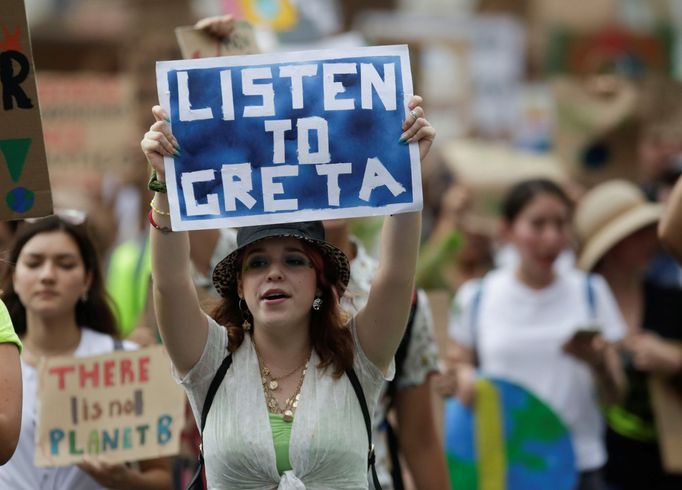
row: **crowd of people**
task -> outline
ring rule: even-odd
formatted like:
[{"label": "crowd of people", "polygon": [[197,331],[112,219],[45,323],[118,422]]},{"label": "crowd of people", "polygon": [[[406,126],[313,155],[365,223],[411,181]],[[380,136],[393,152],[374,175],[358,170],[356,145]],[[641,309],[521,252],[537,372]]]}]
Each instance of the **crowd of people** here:
[{"label": "crowd of people", "polygon": [[[670,490],[682,488],[682,476],[665,468],[652,390],[664,387],[682,395],[682,250],[682,179],[669,191],[649,195],[635,182],[612,178],[576,194],[572,186],[545,178],[523,179],[507,189],[499,210],[500,232],[479,227],[465,209],[471,190],[456,179],[442,195],[440,213],[424,234],[420,211],[385,216],[376,255],[352,234],[349,219],[247,226],[233,230],[172,231],[163,160],[179,150],[163,107],[153,107],[151,125],[140,144],[153,176],[148,228],[140,241],[122,244],[102,258],[92,238],[85,213],[57,211],[54,216],[0,224],[2,255],[0,330],[0,487],[24,489],[150,489],[185,488],[352,489],[368,488],[438,490],[451,488],[438,405],[451,396],[470,408],[476,405],[476,383],[481,376],[499,376],[525,387],[553,409],[570,430],[580,490]],[[36,367],[40,359],[67,355],[81,357],[150,345],[162,342],[170,357],[172,375],[186,391],[190,410],[182,456],[117,464],[96,457],[60,468],[38,468],[34,463],[38,393]],[[427,119],[421,97],[412,96],[400,139],[418,145],[421,161],[429,154],[436,132]],[[423,287],[436,284],[452,294],[446,345],[438,345],[432,308]],[[223,35],[224,19],[198,25]],[[428,270],[440,272],[439,280],[429,283]],[[420,244],[431,253],[418,255]]]}]

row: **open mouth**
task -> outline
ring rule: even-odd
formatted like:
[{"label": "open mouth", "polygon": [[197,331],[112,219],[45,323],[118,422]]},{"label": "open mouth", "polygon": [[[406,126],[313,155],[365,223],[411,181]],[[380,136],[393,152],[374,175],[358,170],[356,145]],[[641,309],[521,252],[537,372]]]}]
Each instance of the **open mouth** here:
[{"label": "open mouth", "polygon": [[290,297],[289,296],[289,295],[281,291],[267,291],[261,298],[262,300],[269,301],[275,301],[282,300]]}]

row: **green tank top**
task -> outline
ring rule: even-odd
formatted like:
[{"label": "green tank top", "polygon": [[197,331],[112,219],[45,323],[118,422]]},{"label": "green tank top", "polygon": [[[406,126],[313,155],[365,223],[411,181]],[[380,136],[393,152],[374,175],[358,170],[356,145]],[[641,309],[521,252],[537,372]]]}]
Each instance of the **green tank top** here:
[{"label": "green tank top", "polygon": [[277,414],[269,413],[269,419],[272,432],[275,451],[277,469],[280,475],[287,471],[292,469],[289,459],[289,450],[292,422],[285,422],[281,414]]}]

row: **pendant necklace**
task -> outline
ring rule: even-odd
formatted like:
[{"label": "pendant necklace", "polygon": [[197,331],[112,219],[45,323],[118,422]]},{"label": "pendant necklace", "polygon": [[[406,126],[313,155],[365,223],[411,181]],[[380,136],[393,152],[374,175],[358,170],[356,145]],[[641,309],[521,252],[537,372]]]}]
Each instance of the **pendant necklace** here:
[{"label": "pendant necklace", "polygon": [[[259,362],[261,378],[262,383],[267,406],[271,413],[281,414],[285,422],[290,423],[293,421],[293,416],[300,399],[300,391],[308,368],[312,350],[309,354],[306,361],[288,373],[277,377],[272,376],[271,370],[265,364],[254,342],[253,344]],[[301,369],[302,371],[296,387],[292,395],[285,400],[284,407],[281,407],[274,393],[279,389],[279,382],[284,379],[288,378]]]}]

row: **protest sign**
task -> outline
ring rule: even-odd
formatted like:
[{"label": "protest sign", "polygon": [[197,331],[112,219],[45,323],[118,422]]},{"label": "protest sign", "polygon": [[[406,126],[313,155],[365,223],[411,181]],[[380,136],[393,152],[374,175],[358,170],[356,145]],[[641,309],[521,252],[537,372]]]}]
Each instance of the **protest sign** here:
[{"label": "protest sign", "polygon": [[554,146],[562,166],[570,177],[589,187],[610,179],[619,178],[636,181],[638,177],[638,147],[641,129],[639,120],[641,90],[639,85],[621,77],[605,78],[600,84],[600,78],[554,77],[551,86],[555,106],[554,129]]},{"label": "protest sign", "polygon": [[117,75],[82,72],[61,73],[57,72],[40,72],[38,82],[48,160],[52,169],[60,171],[67,167],[79,170],[114,171],[131,162],[131,156],[136,140],[136,132],[134,106],[134,84],[130,75]]},{"label": "protest sign", "polygon": [[202,30],[189,26],[176,27],[175,32],[176,36],[183,58],[190,59],[223,56],[254,54],[260,53],[253,28],[248,22],[238,20],[235,24],[234,29],[229,36],[222,38],[218,38]]},{"label": "protest sign", "polygon": [[183,391],[172,378],[169,372],[169,361],[162,347],[156,346],[133,351],[118,351],[108,354],[80,358],[64,357],[47,359],[39,365],[39,403],[35,460],[36,466],[62,466],[80,462],[86,457],[98,456],[112,464],[179,454],[180,434],[184,420],[185,399]]},{"label": "protest sign", "polygon": [[28,28],[23,0],[3,0],[0,4],[0,90],[2,94],[2,100],[0,104],[0,220],[43,216],[52,213],[51,192],[46,160],[35,79],[35,74]]},{"label": "protest sign", "polygon": [[567,181],[567,175],[556,156],[550,153],[543,154],[515,148],[507,143],[495,143],[470,139],[457,139],[449,142],[442,147],[441,153],[446,165],[454,174],[459,182],[471,190],[471,202],[468,210],[469,216],[478,222],[483,230],[488,229],[494,234],[498,228],[499,210],[504,196],[514,184],[526,179],[537,178],[545,178],[561,183]]},{"label": "protest sign", "polygon": [[267,27],[277,31],[287,31],[295,27],[299,19],[299,13],[295,2],[288,0],[222,0],[222,7],[224,12],[232,15],[237,18],[243,18],[255,25]]},{"label": "protest sign", "polygon": [[[656,426],[658,430],[662,464],[666,471],[672,473],[682,473],[682,421],[680,417],[682,410],[682,392],[673,381],[662,376],[650,376],[648,384],[654,411]],[[678,349],[682,348],[682,344],[676,342]]]},{"label": "protest sign", "polygon": [[161,62],[157,63],[157,79],[160,101],[170,116],[172,130],[182,150],[174,157],[164,158],[173,230],[183,230],[228,227],[318,219],[328,219],[391,214],[421,209],[422,201],[419,155],[416,144],[400,144],[401,125],[408,113],[406,104],[412,91],[407,46],[385,46],[339,50],[328,50]]},{"label": "protest sign", "polygon": [[675,64],[675,36],[672,27],[661,22],[653,29],[639,29],[633,30],[617,25],[610,25],[587,33],[570,31],[556,27],[550,31],[548,38],[548,55],[545,60],[546,72],[552,75],[573,75],[581,77],[613,71],[639,81],[646,75],[653,73],[672,75]]}]

